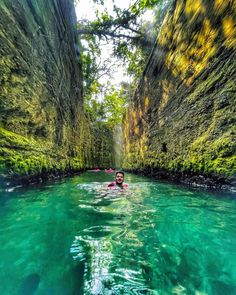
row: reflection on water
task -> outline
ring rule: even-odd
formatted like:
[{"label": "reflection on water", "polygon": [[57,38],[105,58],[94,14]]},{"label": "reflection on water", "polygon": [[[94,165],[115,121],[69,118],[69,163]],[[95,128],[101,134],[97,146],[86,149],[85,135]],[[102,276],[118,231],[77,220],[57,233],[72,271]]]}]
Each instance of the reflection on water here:
[{"label": "reflection on water", "polygon": [[[94,191],[95,195],[95,200],[91,204],[96,211],[103,212],[113,212],[114,216],[107,221],[106,225],[89,227],[83,230],[76,236],[71,248],[71,252],[75,260],[84,261],[86,270],[84,280],[84,294],[114,294],[114,292],[123,292],[121,294],[130,293],[131,289],[137,293],[139,289],[144,295],[147,290],[140,270],[134,270],[126,268],[122,268],[122,263],[114,266],[114,261],[121,261],[123,254],[119,253],[115,254],[115,248],[122,245],[122,239],[126,238],[129,219],[132,212],[132,203],[128,199],[135,191],[131,189],[110,189],[103,185],[97,185],[93,183],[79,186],[80,190],[85,188],[89,191]],[[134,235],[129,237],[133,239],[132,243],[138,245]],[[119,207],[114,206],[110,203],[119,201]]]},{"label": "reflection on water", "polygon": [[0,200],[1,232],[0,241],[1,245],[0,254],[1,279],[0,294],[7,295],[28,293],[38,295],[53,294],[57,295],[90,294],[199,294],[236,294],[236,228],[235,224],[236,202],[233,196],[211,194],[206,192],[188,190],[177,186],[154,182],[142,177],[127,175],[126,181],[130,184],[128,189],[109,189],[105,186],[113,177],[102,172],[94,174],[87,172],[80,176],[52,185],[25,189],[19,188],[8,190]]},{"label": "reflection on water", "polygon": [[[86,271],[84,275],[84,294],[226,294],[235,294],[236,288],[235,280],[236,272],[235,263],[232,270],[232,262],[227,256],[235,255],[233,248],[235,244],[235,232],[233,223],[229,227],[222,218],[222,214],[226,214],[231,221],[236,208],[205,194],[195,193],[203,198],[197,198],[193,192],[181,191],[173,186],[165,187],[149,182],[130,184],[129,190],[116,192],[104,190],[104,186],[89,184],[86,189],[95,191],[96,198],[91,205],[95,211],[114,213],[105,225],[88,228],[78,233],[72,245],[71,250],[76,261],[84,261]],[[216,234],[226,235],[226,241],[233,252],[225,253],[225,238],[219,238]],[[227,230],[225,234],[223,228],[228,227],[232,232],[233,244]],[[113,202],[119,200],[118,204]]]}]

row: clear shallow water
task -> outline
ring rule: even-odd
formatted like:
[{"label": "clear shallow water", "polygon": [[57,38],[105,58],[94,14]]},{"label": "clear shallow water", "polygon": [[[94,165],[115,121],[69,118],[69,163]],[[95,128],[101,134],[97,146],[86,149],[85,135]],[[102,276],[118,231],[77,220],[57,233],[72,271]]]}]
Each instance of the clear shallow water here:
[{"label": "clear shallow water", "polygon": [[1,230],[0,239],[0,295],[34,295],[121,294],[220,294],[224,295],[236,294],[236,197],[225,193],[220,194],[189,190],[173,185],[151,181],[149,179],[128,174],[125,181],[131,185],[127,191],[106,189],[105,184],[113,178],[113,174],[87,172],[79,176],[58,183],[26,188],[11,188],[6,191],[1,190],[0,205]]}]

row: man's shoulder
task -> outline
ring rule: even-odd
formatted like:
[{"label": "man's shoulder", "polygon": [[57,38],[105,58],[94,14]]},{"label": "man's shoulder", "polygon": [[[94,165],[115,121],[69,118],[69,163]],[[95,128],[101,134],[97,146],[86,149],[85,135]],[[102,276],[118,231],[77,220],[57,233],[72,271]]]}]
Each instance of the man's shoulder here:
[{"label": "man's shoulder", "polygon": [[108,187],[111,187],[116,186],[116,183],[114,182],[112,182],[108,184]]}]

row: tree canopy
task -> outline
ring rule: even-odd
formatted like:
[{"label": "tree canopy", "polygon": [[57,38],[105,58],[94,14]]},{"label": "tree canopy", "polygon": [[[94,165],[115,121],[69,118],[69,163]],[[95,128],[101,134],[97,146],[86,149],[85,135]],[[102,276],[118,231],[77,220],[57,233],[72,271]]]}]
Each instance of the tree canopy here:
[{"label": "tree canopy", "polygon": [[[120,122],[120,118],[125,105],[125,90],[122,85],[119,89],[115,89],[111,82],[107,83],[101,82],[102,77],[111,75],[112,70],[116,67],[114,60],[108,56],[105,60],[102,56],[103,46],[112,46],[113,56],[126,65],[126,72],[133,77],[133,84],[136,84],[144,68],[146,59],[150,53],[155,41],[158,31],[158,24],[160,24],[161,15],[170,0],[141,0],[132,2],[128,8],[122,9],[117,6],[116,1],[113,0],[113,10],[109,12],[105,5],[106,0],[93,0],[95,7],[95,12],[96,18],[90,22],[87,18],[79,21],[77,30],[81,40],[85,101],[86,109],[91,117],[92,115],[94,120],[105,120],[113,125],[115,121]],[[153,20],[145,20],[145,13],[149,10],[153,10]],[[129,88],[135,88],[132,84]],[[96,113],[97,118],[94,117]],[[113,114],[114,111],[117,115]]]},{"label": "tree canopy", "polygon": [[[119,8],[113,1],[113,11],[109,13],[105,6],[102,11],[96,10],[96,19],[91,21],[84,19],[80,20],[78,24],[78,34],[84,38],[91,41],[91,36],[93,36],[93,41],[95,41],[94,36],[96,36],[98,41],[111,41],[114,46],[114,54],[116,54],[120,57],[126,57],[124,49],[128,46],[140,47],[144,51],[148,52],[153,45],[156,35],[156,29],[153,29],[157,23],[157,20],[166,1],[162,0],[139,0],[141,1],[136,1],[127,8],[123,9]],[[143,20],[143,17],[148,10],[154,10],[152,22]],[[98,4],[104,4],[104,0],[94,0],[92,1]]]}]

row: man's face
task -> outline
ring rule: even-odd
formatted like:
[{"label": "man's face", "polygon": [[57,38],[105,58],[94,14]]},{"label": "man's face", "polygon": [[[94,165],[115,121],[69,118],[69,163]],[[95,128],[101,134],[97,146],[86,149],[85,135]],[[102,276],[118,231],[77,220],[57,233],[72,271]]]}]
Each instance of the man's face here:
[{"label": "man's face", "polygon": [[116,184],[121,185],[123,182],[124,181],[124,177],[122,173],[117,173],[116,176]]}]

